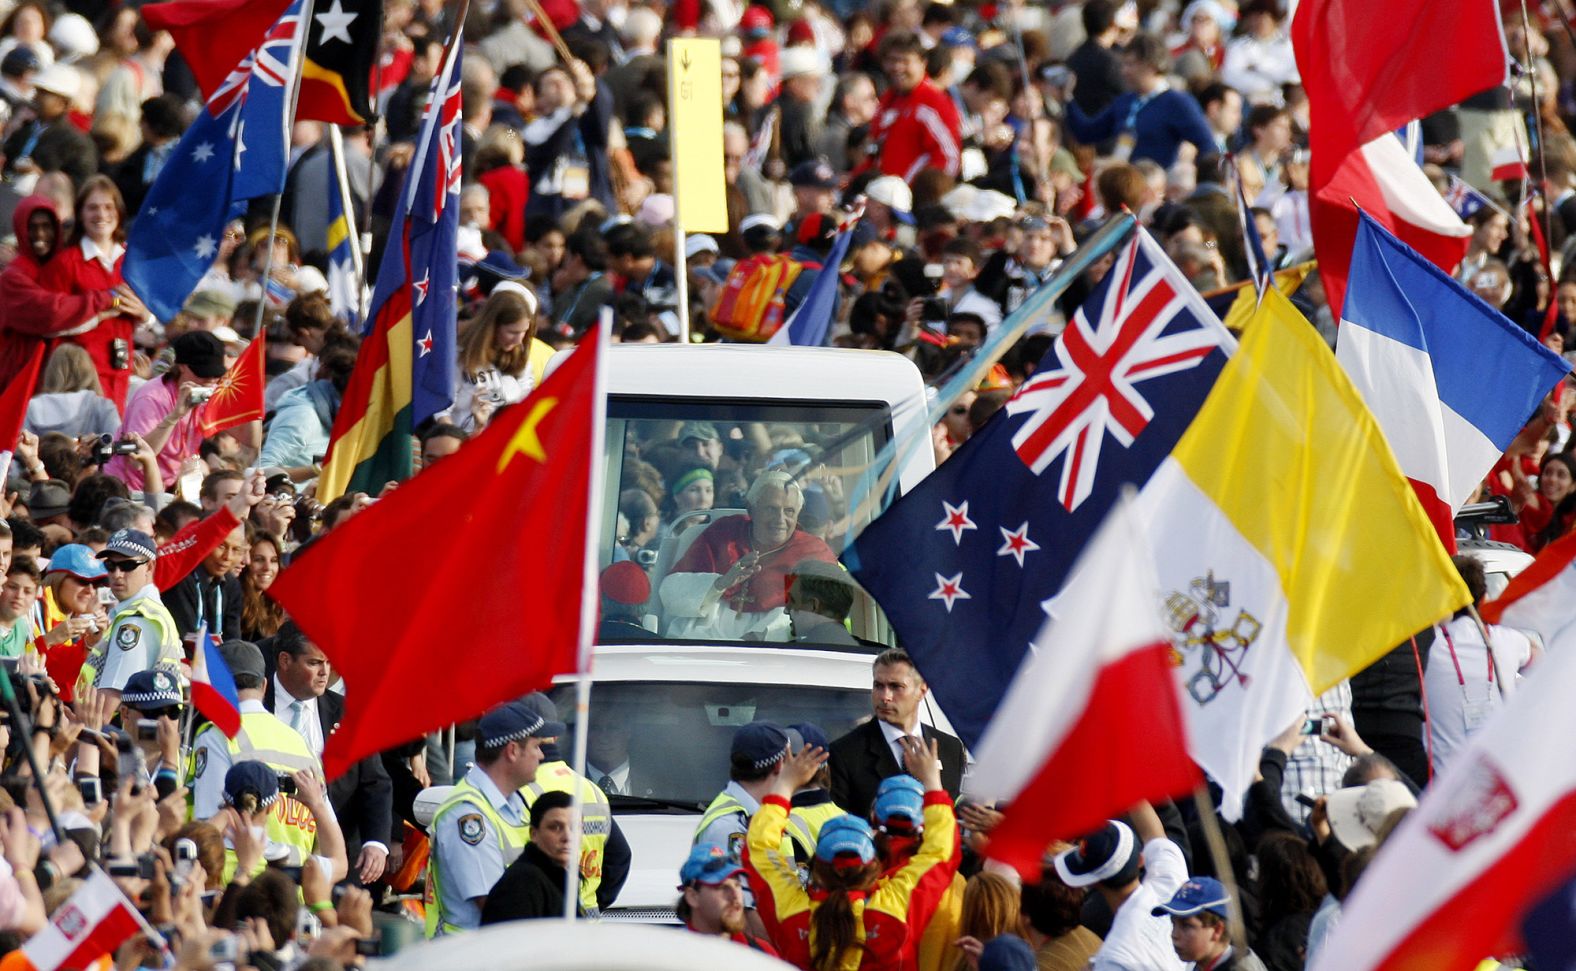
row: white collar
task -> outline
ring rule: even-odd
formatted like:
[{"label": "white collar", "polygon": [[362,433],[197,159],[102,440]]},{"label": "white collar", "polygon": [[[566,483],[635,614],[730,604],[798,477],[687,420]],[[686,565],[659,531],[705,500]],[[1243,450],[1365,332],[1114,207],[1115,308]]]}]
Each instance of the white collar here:
[{"label": "white collar", "polygon": [[292,703],[300,702],[305,710],[315,710],[316,698],[296,698],[284,687],[276,672],[273,678],[275,689],[276,708],[288,708]]},{"label": "white collar", "polygon": [[739,782],[730,780],[724,792],[734,797],[745,809],[748,815],[753,816],[760,808],[760,802],[744,788]]},{"label": "white collar", "polygon": [[254,713],[268,713],[266,707],[260,698],[250,698],[240,700],[238,707],[239,711],[243,714]]},{"label": "white collar", "polygon": [[894,744],[906,736],[921,737],[922,730],[916,718],[916,722],[912,732],[883,721],[877,720],[882,733],[889,745]]},{"label": "white collar", "polygon": [[108,250],[101,249],[92,239],[84,236],[79,243],[79,247],[85,259],[90,260],[96,259],[108,269],[113,269],[114,264],[125,252],[124,246],[119,243],[112,243]]}]

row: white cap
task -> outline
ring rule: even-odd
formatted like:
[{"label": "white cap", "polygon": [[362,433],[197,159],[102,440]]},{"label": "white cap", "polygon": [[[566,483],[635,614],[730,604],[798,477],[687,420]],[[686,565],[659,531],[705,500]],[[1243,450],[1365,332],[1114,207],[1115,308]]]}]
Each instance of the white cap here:
[{"label": "white cap", "polygon": [[718,243],[712,236],[704,234],[691,234],[686,238],[685,251],[686,259],[692,259],[699,254],[707,252],[720,255],[720,249]]},{"label": "white cap", "polygon": [[906,213],[911,211],[913,206],[912,192],[908,184],[902,179],[896,176],[887,175],[874,179],[867,185],[865,193],[868,198],[881,203],[897,211]]},{"label": "white cap", "polygon": [[221,325],[210,332],[224,344],[237,344],[245,346],[247,342],[243,340],[235,330],[228,325]]},{"label": "white cap", "polygon": [[815,48],[802,45],[796,45],[782,49],[779,56],[780,76],[784,80],[800,76],[822,74],[828,71],[823,58]]},{"label": "white cap", "polygon": [[57,62],[38,72],[33,78],[32,83],[35,89],[46,91],[57,95],[68,100],[74,100],[80,91],[82,82],[81,76],[75,68]]},{"label": "white cap", "polygon": [[56,52],[59,61],[68,62],[97,54],[100,45],[97,35],[90,22],[79,14],[67,12],[56,17],[47,35],[47,39]]},{"label": "white cap", "polygon": [[1416,798],[1404,784],[1394,779],[1378,779],[1364,786],[1344,788],[1328,794],[1326,798],[1326,811],[1334,835],[1347,849],[1354,851],[1377,843],[1377,833],[1392,813],[1398,810],[1416,808]]},{"label": "white cap", "polygon": [[782,229],[781,223],[774,217],[765,213],[753,213],[743,218],[738,229],[741,234],[759,227],[765,227],[780,233]]},{"label": "white cap", "polygon": [[675,200],[673,196],[665,193],[653,193],[644,200],[635,221],[646,226],[654,228],[665,226],[673,221],[675,214]]}]

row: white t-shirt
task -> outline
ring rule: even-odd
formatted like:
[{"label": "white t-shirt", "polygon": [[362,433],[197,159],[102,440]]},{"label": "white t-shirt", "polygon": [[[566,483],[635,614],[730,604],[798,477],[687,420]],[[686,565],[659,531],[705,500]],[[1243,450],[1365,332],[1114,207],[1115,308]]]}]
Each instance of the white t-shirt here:
[{"label": "white t-shirt", "polygon": [[1487,627],[1493,651],[1493,681],[1489,677],[1489,655],[1476,622],[1468,615],[1438,627],[1430,652],[1424,682],[1428,711],[1434,774],[1438,775],[1456,752],[1460,751],[1514,691],[1519,671],[1530,661],[1532,648],[1528,637],[1513,629],[1492,624]]},{"label": "white t-shirt", "polygon": [[1146,874],[1137,891],[1123,903],[1116,913],[1110,931],[1089,965],[1093,971],[1184,971],[1186,965],[1178,959],[1171,942],[1172,925],[1169,917],[1154,917],[1151,909],[1169,900],[1188,878],[1186,863],[1180,849],[1168,838],[1156,838],[1143,845],[1143,856]]}]

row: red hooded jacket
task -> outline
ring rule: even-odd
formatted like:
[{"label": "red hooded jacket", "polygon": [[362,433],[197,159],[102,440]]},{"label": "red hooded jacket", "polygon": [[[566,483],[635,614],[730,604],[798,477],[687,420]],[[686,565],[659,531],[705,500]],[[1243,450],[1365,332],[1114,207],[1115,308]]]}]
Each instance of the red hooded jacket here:
[{"label": "red hooded jacket", "polygon": [[53,203],[46,197],[34,195],[21,200],[13,214],[13,224],[19,254],[0,276],[0,387],[6,386],[19,372],[38,344],[44,343],[46,356],[53,348],[58,334],[76,327],[112,304],[112,294],[108,291],[68,294],[45,289],[40,282],[45,262],[37,259],[31,249],[27,227],[33,213],[44,209],[59,222]]}]

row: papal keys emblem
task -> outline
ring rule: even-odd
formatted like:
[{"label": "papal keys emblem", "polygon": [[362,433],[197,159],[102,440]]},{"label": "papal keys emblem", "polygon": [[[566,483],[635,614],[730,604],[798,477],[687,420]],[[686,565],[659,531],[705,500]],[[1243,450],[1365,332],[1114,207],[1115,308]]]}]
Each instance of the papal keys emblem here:
[{"label": "papal keys emblem", "polygon": [[1197,669],[1185,679],[1189,693],[1198,704],[1206,705],[1234,682],[1246,688],[1251,678],[1242,670],[1244,656],[1263,630],[1261,621],[1239,607],[1232,618],[1229,581],[1215,581],[1212,571],[1203,577],[1192,579],[1186,592],[1172,592],[1165,597],[1164,614],[1172,633],[1171,661],[1177,668],[1196,663]]}]

